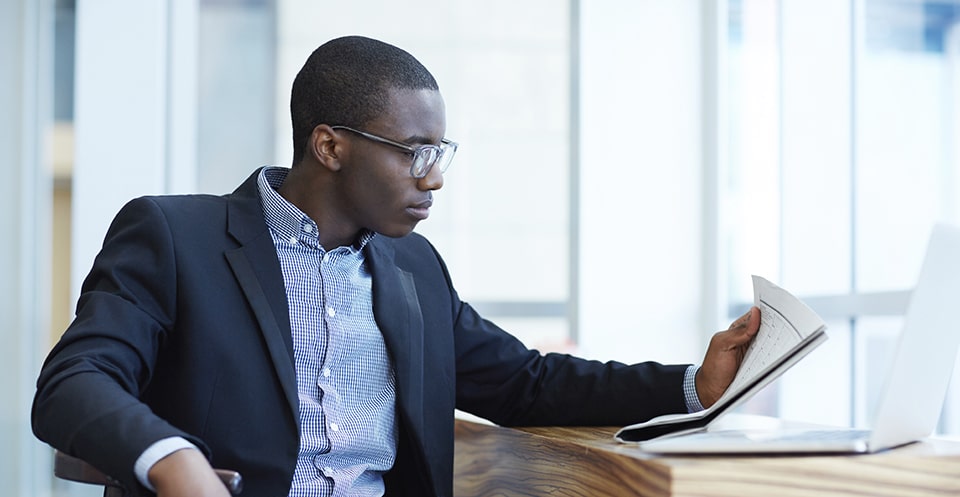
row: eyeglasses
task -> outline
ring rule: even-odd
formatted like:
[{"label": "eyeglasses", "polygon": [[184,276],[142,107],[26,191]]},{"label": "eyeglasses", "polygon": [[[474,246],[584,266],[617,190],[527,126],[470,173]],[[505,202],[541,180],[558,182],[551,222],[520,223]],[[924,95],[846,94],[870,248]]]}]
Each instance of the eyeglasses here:
[{"label": "eyeglasses", "polygon": [[342,129],[355,133],[367,139],[399,148],[413,155],[413,161],[409,173],[415,178],[419,179],[425,177],[433,167],[438,167],[442,174],[449,166],[458,147],[458,143],[443,138],[440,145],[427,144],[416,146],[409,145],[345,126],[338,125],[330,127],[335,130]]}]

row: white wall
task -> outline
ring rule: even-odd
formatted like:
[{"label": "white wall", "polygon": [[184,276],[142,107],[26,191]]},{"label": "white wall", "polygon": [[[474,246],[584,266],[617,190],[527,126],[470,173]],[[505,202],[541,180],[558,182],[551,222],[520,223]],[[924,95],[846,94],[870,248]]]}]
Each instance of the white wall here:
[{"label": "white wall", "polygon": [[581,3],[581,145],[580,338],[584,355],[628,361],[652,359],[664,362],[699,362],[702,358],[704,333],[701,316],[702,266],[702,199],[701,98],[702,70],[700,1],[689,0],[669,2],[647,0],[631,2],[593,1]]},{"label": "white wall", "polygon": [[154,0],[139,2],[120,0],[80,0],[77,5],[75,91],[75,160],[73,176],[73,203],[72,284],[74,297],[79,294],[79,287],[100,247],[109,223],[121,206],[133,197],[150,194],[194,192],[196,182],[196,66],[196,42],[197,0]]}]

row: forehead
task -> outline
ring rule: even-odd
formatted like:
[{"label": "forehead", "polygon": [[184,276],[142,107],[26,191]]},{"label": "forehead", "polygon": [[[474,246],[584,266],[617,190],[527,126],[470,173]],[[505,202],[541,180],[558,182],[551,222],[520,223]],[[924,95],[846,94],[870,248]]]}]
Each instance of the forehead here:
[{"label": "forehead", "polygon": [[395,139],[408,142],[424,142],[437,143],[445,134],[445,107],[440,91],[425,89],[414,90],[406,89],[389,89],[387,93],[388,97],[388,105],[381,115],[368,123],[368,130],[372,132],[378,132]]}]

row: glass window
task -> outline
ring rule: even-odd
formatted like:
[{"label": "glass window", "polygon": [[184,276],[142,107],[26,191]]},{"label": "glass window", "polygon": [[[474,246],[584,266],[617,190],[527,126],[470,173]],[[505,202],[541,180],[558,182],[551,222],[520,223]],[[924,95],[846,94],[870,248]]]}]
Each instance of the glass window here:
[{"label": "glass window", "polygon": [[274,2],[270,0],[200,0],[197,19],[197,187],[200,192],[225,193],[232,191],[255,167],[274,163],[275,128],[273,119],[279,101],[275,96],[276,44]]},{"label": "glass window", "polygon": [[[953,0],[922,1],[870,0],[839,2],[823,0],[731,0],[728,4],[728,44],[730,168],[727,184],[729,262],[727,278],[731,302],[747,305],[752,295],[747,277],[754,272],[769,276],[800,297],[810,299],[827,311],[830,340],[745,409],[774,415],[833,423],[867,425],[885,376],[886,364],[903,320],[901,316],[874,315],[845,296],[856,295],[863,301],[882,297],[899,305],[881,310],[883,314],[902,312],[917,276],[931,226],[937,221],[958,222],[960,215],[956,199],[960,156],[957,152],[960,50],[960,2]],[[940,430],[960,433],[957,409],[960,385],[955,385]]]},{"label": "glass window", "polygon": [[[862,24],[858,37],[854,110],[855,129],[854,205],[854,282],[857,293],[911,289],[918,275],[930,230],[935,221],[956,222],[960,219],[957,202],[960,157],[956,153],[960,92],[957,69],[960,64],[960,2],[953,0],[910,2],[891,0],[868,0],[857,20]],[[902,319],[877,317],[857,320],[857,370],[863,373],[856,383],[860,388],[855,402],[858,422],[866,422],[882,386],[884,360],[891,354]],[[942,416],[941,430],[960,434],[960,413],[948,408],[956,402],[951,398]],[[951,388],[953,398],[960,397],[960,383]]]}]

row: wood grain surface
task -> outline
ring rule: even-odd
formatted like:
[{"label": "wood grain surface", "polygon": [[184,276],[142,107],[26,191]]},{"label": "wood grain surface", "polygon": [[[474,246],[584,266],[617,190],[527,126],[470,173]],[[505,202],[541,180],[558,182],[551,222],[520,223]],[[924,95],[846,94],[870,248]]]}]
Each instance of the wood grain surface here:
[{"label": "wood grain surface", "polygon": [[561,427],[511,429],[457,419],[455,462],[455,497],[521,496],[604,497],[608,496],[693,497],[751,496],[774,497],[814,496],[821,497],[862,496],[960,496],[960,442],[931,440],[872,455],[842,456],[730,456],[658,457],[641,452],[633,445],[616,443],[612,438],[617,428]]}]

